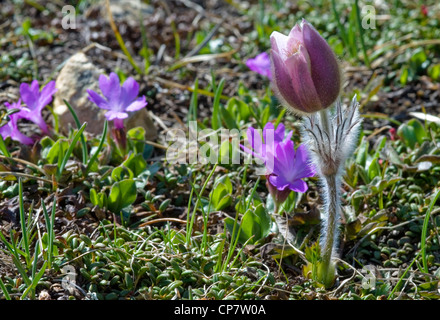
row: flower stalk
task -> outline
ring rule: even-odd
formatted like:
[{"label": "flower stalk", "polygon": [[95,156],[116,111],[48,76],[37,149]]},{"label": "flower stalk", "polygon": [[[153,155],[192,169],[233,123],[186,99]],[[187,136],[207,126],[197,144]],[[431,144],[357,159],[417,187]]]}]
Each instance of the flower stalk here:
[{"label": "flower stalk", "polygon": [[303,124],[303,137],[310,150],[313,163],[321,180],[323,201],[324,199],[323,218],[320,243],[321,249],[321,260],[318,271],[318,280],[327,287],[331,287],[335,279],[335,266],[332,260],[335,255],[337,245],[338,229],[340,221],[340,212],[341,184],[345,161],[351,153],[356,143],[361,121],[358,110],[359,105],[355,96],[348,107],[344,108],[338,99],[336,103],[334,116],[329,108],[306,117]]}]

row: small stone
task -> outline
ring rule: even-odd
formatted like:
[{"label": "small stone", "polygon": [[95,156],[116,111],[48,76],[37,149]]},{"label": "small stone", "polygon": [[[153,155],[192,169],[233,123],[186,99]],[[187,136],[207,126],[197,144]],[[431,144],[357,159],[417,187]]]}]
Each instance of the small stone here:
[{"label": "small stone", "polygon": [[91,89],[99,92],[98,80],[100,75],[105,72],[98,68],[88,59],[84,53],[80,52],[70,58],[60,72],[56,80],[56,88],[59,90],[55,93],[54,100],[54,112],[58,115],[60,132],[67,133],[69,129],[69,125],[74,128],[76,127],[73,117],[63,100],[65,99],[72,107],[75,111],[81,123],[87,121],[88,124],[85,130],[90,133],[95,134],[101,133],[103,128],[103,111],[101,110],[88,99],[87,89]]}]

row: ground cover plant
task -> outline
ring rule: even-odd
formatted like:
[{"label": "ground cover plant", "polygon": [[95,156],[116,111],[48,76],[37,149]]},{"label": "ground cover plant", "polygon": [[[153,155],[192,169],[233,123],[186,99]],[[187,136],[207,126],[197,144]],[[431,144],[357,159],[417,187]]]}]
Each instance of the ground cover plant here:
[{"label": "ground cover plant", "polygon": [[415,2],[329,1],[197,1],[187,0],[153,1],[32,1],[10,0],[0,2],[0,300],[75,300],[429,300],[439,299],[440,149],[440,5],[435,1]]}]

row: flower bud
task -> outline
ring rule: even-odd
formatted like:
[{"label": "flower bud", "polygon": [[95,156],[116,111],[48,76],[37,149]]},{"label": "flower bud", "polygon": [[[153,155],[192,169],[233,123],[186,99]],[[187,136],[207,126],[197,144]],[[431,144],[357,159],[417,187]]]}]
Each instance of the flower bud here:
[{"label": "flower bud", "polygon": [[331,106],[336,100],[341,90],[342,78],[340,67],[335,54],[327,43],[313,26],[303,19],[302,23],[296,25],[287,36],[275,31],[271,35],[271,54],[272,84],[275,93],[284,106],[299,114],[304,114],[313,113]]}]

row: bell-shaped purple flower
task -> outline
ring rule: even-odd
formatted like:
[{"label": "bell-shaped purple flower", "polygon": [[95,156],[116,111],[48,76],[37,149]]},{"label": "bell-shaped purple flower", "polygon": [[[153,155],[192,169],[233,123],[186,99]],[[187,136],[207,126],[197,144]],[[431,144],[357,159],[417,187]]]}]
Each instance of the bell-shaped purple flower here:
[{"label": "bell-shaped purple flower", "polygon": [[[279,197],[285,199],[289,191],[303,192],[307,191],[307,185],[302,179],[308,177],[315,176],[315,169],[311,166],[306,147],[301,145],[295,150],[291,139],[292,131],[285,135],[285,126],[280,123],[275,131],[273,123],[268,123],[263,130],[263,141],[258,131],[250,127],[247,133],[248,141],[253,149],[251,150],[242,145],[241,147],[244,151],[253,155],[263,161],[266,168],[266,175],[270,184],[269,190],[274,197],[274,199]],[[278,190],[279,195],[275,194]]]},{"label": "bell-shaped purple flower", "polygon": [[272,79],[273,90],[283,105],[295,112],[301,114],[313,113],[331,106],[336,100],[341,90],[342,78],[340,67],[336,56],[330,47],[327,43],[313,26],[303,19],[301,23],[294,26],[294,27],[287,36],[275,31],[270,35],[271,45],[271,57]]},{"label": "bell-shaped purple flower", "polygon": [[20,113],[21,117],[37,124],[44,133],[48,133],[48,129],[47,125],[42,116],[42,109],[50,103],[52,102],[53,96],[57,90],[55,87],[55,81],[51,81],[44,86],[40,93],[38,82],[37,80],[33,80],[31,84],[23,83],[20,86],[20,92],[21,98],[26,105],[26,107],[20,107],[21,111]]},{"label": "bell-shaped purple flower", "polygon": [[[23,118],[23,111],[20,111],[9,115],[9,120],[4,126],[0,127],[0,134],[4,140],[9,136],[12,140],[17,141],[23,144],[30,145],[33,143],[33,139],[25,135],[19,131],[17,123],[19,119]],[[15,109],[22,110],[21,103],[21,99],[19,99],[18,102],[10,104],[6,101],[5,104],[8,110]]]},{"label": "bell-shaped purple flower", "polygon": [[263,161],[269,171],[272,170],[273,165],[273,159],[267,157],[267,155],[273,155],[275,151],[276,145],[284,141],[287,141],[291,139],[293,132],[291,131],[285,136],[285,127],[281,122],[275,130],[273,123],[268,122],[263,129],[263,137],[261,137],[259,131],[253,128],[254,127],[249,127],[247,131],[247,138],[252,150],[242,145],[241,148],[248,153]]},{"label": "bell-shaped purple flower", "polygon": [[251,70],[269,78],[270,79],[272,78],[271,69],[271,64],[269,55],[266,52],[262,52],[255,57],[247,60],[246,62],[246,66]]},{"label": "bell-shaped purple flower", "polygon": [[108,121],[113,121],[116,129],[124,129],[123,119],[128,117],[128,112],[133,112],[144,108],[147,104],[145,96],[138,98],[139,88],[139,84],[131,77],[127,78],[121,87],[117,73],[111,72],[109,77],[102,75],[99,78],[99,86],[104,97],[103,97],[94,91],[89,89],[87,91],[89,95],[89,100],[95,103],[99,108],[108,110],[105,114]]},{"label": "bell-shaped purple flower", "polygon": [[300,145],[295,151],[292,139],[277,144],[275,149],[273,173],[268,178],[270,183],[280,191],[283,191],[287,189],[294,191],[303,193],[307,191],[308,187],[306,183],[302,179],[307,177],[311,177],[315,175],[315,171],[312,165],[311,165],[305,145]]}]

